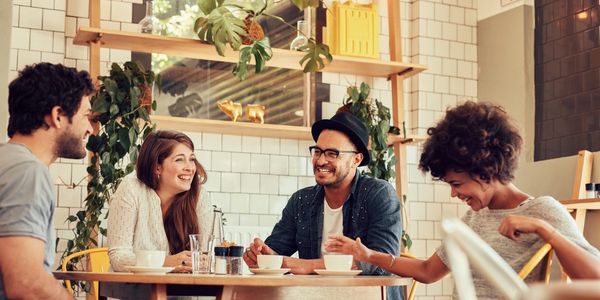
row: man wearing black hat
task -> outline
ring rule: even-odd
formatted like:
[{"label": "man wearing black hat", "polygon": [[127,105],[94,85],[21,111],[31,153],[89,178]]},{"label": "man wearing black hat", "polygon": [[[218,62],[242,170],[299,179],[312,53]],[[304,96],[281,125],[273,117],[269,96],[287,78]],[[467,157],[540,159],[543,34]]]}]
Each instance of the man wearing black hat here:
[{"label": "man wearing black hat", "polygon": [[[284,257],[283,268],[289,268],[293,274],[311,274],[316,269],[324,269],[323,255],[327,254],[325,247],[329,235],[343,235],[354,239],[359,237],[368,248],[395,255],[399,255],[399,243],[402,232],[400,209],[400,202],[393,187],[386,181],[362,175],[356,168],[368,165],[370,158],[368,148],[369,134],[364,124],[355,116],[347,112],[340,112],[328,120],[319,120],[312,125],[312,135],[317,145],[309,147],[312,159],[314,175],[317,185],[299,190],[292,195],[282,213],[282,218],[275,226],[271,234],[264,242],[257,237],[246,250],[243,258],[250,268],[257,267],[256,256],[274,254],[290,256],[297,252],[300,258]],[[371,275],[389,275],[385,270],[366,263],[357,263],[357,267],[363,270],[362,274]],[[401,291],[398,287],[388,288],[388,299],[401,299]]]}]

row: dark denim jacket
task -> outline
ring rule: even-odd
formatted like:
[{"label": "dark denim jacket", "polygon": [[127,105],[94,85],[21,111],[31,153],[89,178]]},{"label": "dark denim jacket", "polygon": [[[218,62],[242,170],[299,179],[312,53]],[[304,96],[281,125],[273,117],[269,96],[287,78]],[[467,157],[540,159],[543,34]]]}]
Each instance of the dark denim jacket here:
[{"label": "dark denim jacket", "polygon": [[[394,189],[388,182],[362,175],[358,172],[355,176],[349,197],[343,206],[343,234],[353,239],[360,237],[363,244],[370,249],[399,256],[399,244],[402,233],[400,203]],[[323,222],[324,190],[323,186],[317,185],[302,189],[293,194],[283,211],[281,220],[275,225],[272,233],[264,242],[278,254],[289,256],[298,251],[299,258],[306,259],[315,259],[321,257],[321,246]],[[387,271],[367,263],[359,263],[359,267],[363,270],[363,274],[372,275],[390,275]],[[388,288],[388,299],[402,299],[400,287]]]}]

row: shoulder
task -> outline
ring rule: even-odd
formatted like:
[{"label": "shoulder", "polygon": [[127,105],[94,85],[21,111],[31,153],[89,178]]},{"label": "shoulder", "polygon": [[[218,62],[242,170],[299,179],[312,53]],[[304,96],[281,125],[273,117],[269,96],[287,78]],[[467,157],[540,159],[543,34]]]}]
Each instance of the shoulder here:
[{"label": "shoulder", "polygon": [[354,192],[357,198],[361,199],[386,200],[394,200],[394,202],[398,202],[398,197],[396,191],[392,185],[388,182],[384,180],[376,178],[371,177],[366,175],[357,175],[360,176],[358,180],[354,189]]},{"label": "shoulder", "polygon": [[307,202],[307,203],[314,199],[321,190],[322,192],[322,187],[321,187],[317,185],[313,185],[315,186],[311,186],[303,188],[299,190],[292,194],[290,198],[290,202]]},{"label": "shoulder", "polygon": [[358,174],[359,177],[356,183],[355,192],[366,192],[370,193],[383,191],[395,193],[395,190],[392,185],[388,182],[384,180],[376,178],[366,175]]},{"label": "shoulder", "polygon": [[541,196],[536,198],[532,199],[521,206],[521,209],[532,214],[554,214],[558,212],[566,212],[566,208],[556,199],[550,196]]},{"label": "shoulder", "polygon": [[137,177],[130,174],[122,179],[118,186],[116,191],[111,198],[111,202],[114,200],[120,200],[127,199],[129,202],[138,198],[147,198],[152,190],[137,178]]}]

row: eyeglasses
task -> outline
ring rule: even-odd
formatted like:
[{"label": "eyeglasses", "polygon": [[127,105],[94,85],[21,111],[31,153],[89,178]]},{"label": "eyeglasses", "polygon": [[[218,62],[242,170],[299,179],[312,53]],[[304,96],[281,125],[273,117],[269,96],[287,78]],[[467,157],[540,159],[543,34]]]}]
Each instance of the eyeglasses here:
[{"label": "eyeglasses", "polygon": [[339,155],[345,153],[349,153],[356,154],[360,152],[356,151],[342,151],[334,149],[322,149],[316,146],[311,146],[310,145],[309,150],[313,159],[319,159],[322,154],[324,154],[326,160],[331,161],[338,159]]}]

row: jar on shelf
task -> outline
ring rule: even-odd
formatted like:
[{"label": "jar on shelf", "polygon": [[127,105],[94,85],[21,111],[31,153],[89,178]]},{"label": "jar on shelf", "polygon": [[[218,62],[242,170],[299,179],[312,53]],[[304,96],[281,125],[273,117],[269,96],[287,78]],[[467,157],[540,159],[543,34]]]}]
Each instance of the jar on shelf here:
[{"label": "jar on shelf", "polygon": [[244,250],[244,247],[240,246],[230,246],[229,249],[229,267],[228,274],[233,275],[242,275],[243,265],[243,260],[242,258]]},{"label": "jar on shelf", "polygon": [[139,25],[139,29],[141,33],[147,33],[151,34],[157,29],[159,22],[157,18],[153,14],[153,2],[152,0],[148,0],[147,2],[146,0],[146,13],[144,18],[138,23]]},{"label": "jar on shelf", "polygon": [[302,20],[297,22],[297,34],[296,38],[293,39],[290,45],[290,50],[299,51],[301,47],[308,45],[308,36],[310,36],[309,25],[306,21]]},{"label": "jar on shelf", "polygon": [[596,198],[596,195],[597,191],[594,183],[587,183],[585,184],[586,194],[586,198],[592,199],[590,198]]},{"label": "jar on shelf", "polygon": [[229,247],[223,247],[217,246],[219,247],[214,247],[214,262],[215,260],[214,269],[214,274],[217,274],[224,275],[228,273],[228,257]]}]

